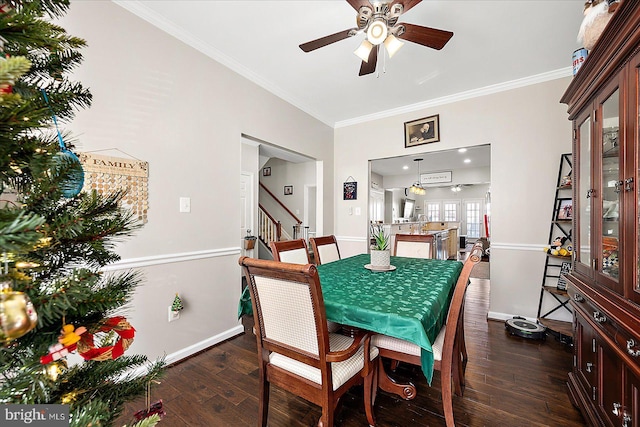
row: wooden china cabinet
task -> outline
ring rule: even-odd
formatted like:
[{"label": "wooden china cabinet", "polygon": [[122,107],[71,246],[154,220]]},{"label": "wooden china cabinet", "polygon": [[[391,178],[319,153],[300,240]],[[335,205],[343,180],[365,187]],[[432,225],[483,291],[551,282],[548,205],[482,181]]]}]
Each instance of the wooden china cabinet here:
[{"label": "wooden china cabinet", "polygon": [[639,148],[640,80],[640,0],[624,0],[618,7],[601,37],[560,101],[568,105],[569,119],[573,121],[574,255],[572,270],[568,277],[568,290],[574,310],[574,366],[568,382],[570,396],[589,424],[596,426],[640,426],[640,292],[639,271],[640,262],[639,241],[639,182],[640,152]]}]

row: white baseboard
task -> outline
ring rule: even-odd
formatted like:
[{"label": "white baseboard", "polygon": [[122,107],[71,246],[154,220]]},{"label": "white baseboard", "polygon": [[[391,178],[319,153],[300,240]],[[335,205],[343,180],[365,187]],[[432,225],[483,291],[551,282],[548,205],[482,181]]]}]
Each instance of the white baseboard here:
[{"label": "white baseboard", "polygon": [[[221,342],[236,336],[244,332],[244,328],[242,324],[216,335],[189,346],[165,356],[164,358],[166,365],[170,365],[217,344]],[[135,369],[127,373],[136,376],[143,375],[148,371],[151,361],[146,364]]]},{"label": "white baseboard", "polygon": [[242,324],[237,326],[212,337],[206,339],[170,354],[165,357],[165,360],[167,364],[175,363],[192,355],[198,352],[208,348],[228,339],[236,336],[244,332],[244,328]]}]

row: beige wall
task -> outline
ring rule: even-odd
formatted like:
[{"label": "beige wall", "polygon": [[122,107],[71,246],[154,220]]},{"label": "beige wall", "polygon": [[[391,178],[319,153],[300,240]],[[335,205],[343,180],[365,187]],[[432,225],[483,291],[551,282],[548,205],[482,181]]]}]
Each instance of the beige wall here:
[{"label": "beige wall", "polygon": [[[93,108],[81,112],[68,127],[78,137],[80,152],[116,148],[135,157],[149,162],[149,220],[145,227],[118,248],[123,260],[121,266],[141,266],[146,277],[126,314],[138,332],[130,352],[145,354],[153,358],[166,354],[175,360],[238,331],[237,304],[240,293],[239,245],[240,205],[237,193],[241,169],[241,134],[278,145],[322,161],[325,166],[325,201],[323,211],[325,228],[333,228],[333,129],[109,1],[73,1],[70,12],[60,24],[71,34],[86,39],[89,46],[83,52],[86,60],[73,77],[90,88],[94,96]],[[179,320],[169,324],[166,313],[176,291],[183,297],[185,308]],[[181,196],[191,197],[191,213],[178,213],[178,201]]]},{"label": "beige wall", "polygon": [[[141,267],[146,277],[126,314],[138,332],[130,352],[156,357],[168,353],[170,362],[219,341],[239,331],[236,310],[240,290],[237,182],[241,169],[241,135],[275,144],[318,160],[318,188],[325,188],[318,202],[325,234],[336,232],[344,256],[366,251],[367,194],[360,190],[357,201],[342,201],[342,182],[351,175],[362,189],[368,188],[368,159],[492,143],[492,280],[491,309],[493,314],[535,316],[552,204],[560,153],[570,151],[570,126],[563,106],[557,103],[569,78],[343,128],[334,130],[109,1],[73,2],[70,13],[61,23],[70,33],[88,40],[84,63],[75,77],[93,91],[94,107],[80,113],[67,128],[77,135],[81,152],[115,148],[150,163],[148,224],[133,237],[119,246],[123,267]],[[442,142],[405,150],[403,140],[403,122],[440,113]],[[168,324],[166,310],[178,291],[186,304],[180,320]],[[191,197],[192,213],[178,213],[178,198]],[[361,207],[361,216],[347,214],[349,208]]]},{"label": "beige wall", "polygon": [[[569,77],[392,117],[336,129],[335,142],[335,174],[334,193],[339,194],[342,178],[351,175],[364,187],[368,187],[368,160],[401,155],[449,149],[491,143],[491,198],[492,202],[491,271],[491,289],[490,316],[500,318],[521,315],[532,318],[536,315],[545,256],[542,249],[547,243],[560,154],[571,151],[571,128],[566,113],[566,107],[558,102],[569,81]],[[341,253],[346,256],[366,252],[367,216],[367,199],[364,194],[355,201],[335,201],[335,232],[341,244]],[[404,149],[403,123],[434,114],[440,114],[441,142]],[[349,215],[349,208],[361,207],[362,216]]]}]

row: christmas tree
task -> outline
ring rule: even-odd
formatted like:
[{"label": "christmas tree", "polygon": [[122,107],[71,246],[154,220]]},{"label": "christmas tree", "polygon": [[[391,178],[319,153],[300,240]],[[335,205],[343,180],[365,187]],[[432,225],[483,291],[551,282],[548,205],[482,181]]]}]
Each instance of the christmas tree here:
[{"label": "christmas tree", "polygon": [[[145,356],[127,354],[126,350],[133,340],[135,331],[122,314],[141,278],[137,272],[103,273],[103,267],[120,259],[113,249],[117,241],[132,234],[140,225],[131,213],[121,207],[122,191],[100,196],[95,192],[81,192],[83,175],[69,135],[56,129],[72,119],[77,110],[91,106],[91,94],[81,83],[69,81],[68,74],[82,62],[81,50],[86,41],[67,34],[65,30],[52,22],[68,10],[69,0],[29,0],[0,3],[0,214],[0,404],[68,404],[72,426],[109,426],[120,415],[126,402],[145,393],[151,381],[162,373],[163,361],[149,362]],[[159,418],[155,416],[142,421],[139,425],[154,425]],[[67,362],[67,352],[81,356]]]}]

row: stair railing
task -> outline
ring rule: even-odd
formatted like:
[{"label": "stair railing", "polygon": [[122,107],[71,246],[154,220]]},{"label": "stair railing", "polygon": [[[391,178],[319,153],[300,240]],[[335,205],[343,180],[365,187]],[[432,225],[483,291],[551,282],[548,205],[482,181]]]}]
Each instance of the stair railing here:
[{"label": "stair railing", "polygon": [[282,227],[280,222],[275,220],[264,208],[261,204],[259,204],[258,221],[259,225],[258,230],[258,236],[263,243],[268,246],[270,242],[275,241],[280,241],[282,236]]}]

